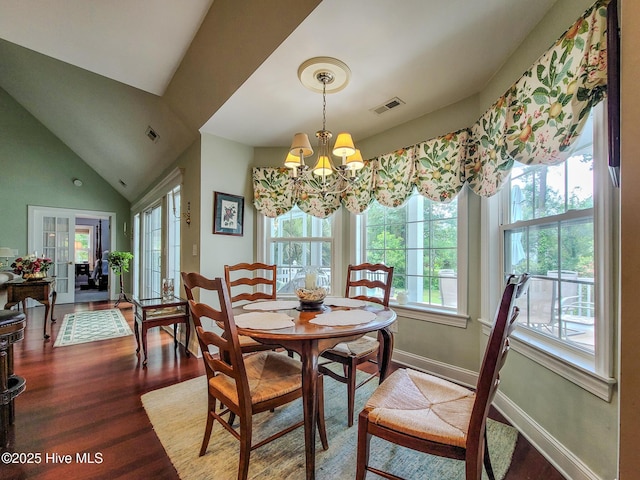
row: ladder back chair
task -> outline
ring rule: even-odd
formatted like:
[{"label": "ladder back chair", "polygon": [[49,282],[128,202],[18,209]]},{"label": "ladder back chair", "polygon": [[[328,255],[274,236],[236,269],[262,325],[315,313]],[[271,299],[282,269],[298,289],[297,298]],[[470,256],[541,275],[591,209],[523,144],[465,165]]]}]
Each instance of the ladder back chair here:
[{"label": "ladder back chair", "polygon": [[[233,265],[224,265],[225,280],[229,290],[230,299],[232,304],[242,301],[271,300],[275,300],[277,293],[277,266],[260,263],[241,263]],[[258,287],[263,287],[265,291],[259,290]],[[234,291],[239,293],[233,294]]]},{"label": "ladder back chair", "polygon": [[[360,382],[356,383],[357,366],[367,361],[377,363],[381,366],[379,347],[381,343],[380,337],[376,340],[368,336],[364,336],[356,341],[341,343],[323,353],[322,358],[344,365],[342,375],[328,368],[326,363],[319,366],[319,372],[347,385],[347,419],[349,428],[353,425],[354,416],[355,390],[380,374],[378,373],[369,375]],[[348,265],[347,282],[345,297],[377,303],[388,308],[393,276],[393,268],[382,264],[374,264],[365,263],[358,265]],[[365,288],[380,292],[380,296],[353,293],[356,288]]]},{"label": "ladder back chair", "polygon": [[[206,371],[208,387],[208,412],[205,431],[199,455],[203,456],[207,450],[215,420],[240,442],[238,480],[245,480],[248,476],[250,455],[252,451],[290,432],[304,424],[303,419],[257,442],[253,442],[253,416],[261,412],[272,411],[302,397],[301,363],[281,353],[266,351],[244,356],[241,350],[227,287],[223,278],[216,278],[208,284],[217,295],[219,310],[208,305],[189,300]],[[318,377],[318,429],[324,450],[328,449],[324,417],[324,405],[322,375]],[[224,337],[202,327],[202,317],[223,325]],[[239,429],[233,427],[236,416],[239,420]],[[210,347],[215,347],[220,354],[212,354]],[[223,418],[229,413],[228,419]]]},{"label": "ladder back chair", "polygon": [[418,371],[407,369],[398,369],[377,388],[358,417],[358,435],[356,480],[364,480],[367,470],[388,479],[401,478],[370,465],[369,450],[371,437],[376,436],[392,443],[426,453],[465,461],[466,480],[481,480],[483,462],[490,480],[495,480],[492,468],[486,438],[486,421],[491,404],[499,384],[499,372],[505,362],[509,347],[509,335],[515,327],[519,311],[514,301],[526,290],[529,274],[509,277],[492,326],[475,390],[471,390],[449,381]]},{"label": "ladder back chair", "polygon": [[[181,274],[186,296],[189,301],[194,300],[194,291],[197,287],[201,290],[215,291],[215,282],[212,280],[207,278],[196,272],[187,273],[182,271]],[[240,347],[244,353],[248,353],[267,350],[273,350],[274,347],[266,346],[247,336],[240,335],[239,337]]]}]

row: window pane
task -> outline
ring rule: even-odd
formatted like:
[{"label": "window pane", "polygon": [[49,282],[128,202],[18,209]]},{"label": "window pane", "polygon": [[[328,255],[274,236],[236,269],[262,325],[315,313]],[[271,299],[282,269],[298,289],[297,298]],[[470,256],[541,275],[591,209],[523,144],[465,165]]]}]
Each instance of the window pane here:
[{"label": "window pane", "polygon": [[268,219],[270,235],[268,239],[268,262],[278,266],[277,275],[277,291],[282,294],[293,293],[295,289],[304,286],[304,268],[308,266],[319,267],[318,284],[331,290],[331,268],[333,251],[332,236],[332,220],[315,218],[301,211],[298,207],[294,207],[291,211],[274,219]]},{"label": "window pane", "polygon": [[[594,292],[595,260],[593,206],[593,168],[591,128],[585,128],[584,137],[578,140],[579,150],[565,162],[556,166],[534,165],[516,165],[510,178],[508,219],[504,227],[504,264],[506,273],[519,273],[528,272],[533,275],[528,294],[518,302],[521,309],[519,324],[565,343],[590,352],[594,351],[595,302]],[[552,216],[547,224],[543,220]]]},{"label": "window pane", "polygon": [[[456,308],[457,300],[443,305],[438,274],[442,270],[449,272],[457,282],[457,200],[448,204],[436,203],[414,193],[402,207],[394,209],[383,207],[375,202],[366,213],[365,242],[365,258],[367,262],[382,263],[394,267],[394,275],[392,297],[400,291],[406,291],[410,303],[431,305],[439,307]],[[457,297],[457,290],[453,290],[453,295]]]}]

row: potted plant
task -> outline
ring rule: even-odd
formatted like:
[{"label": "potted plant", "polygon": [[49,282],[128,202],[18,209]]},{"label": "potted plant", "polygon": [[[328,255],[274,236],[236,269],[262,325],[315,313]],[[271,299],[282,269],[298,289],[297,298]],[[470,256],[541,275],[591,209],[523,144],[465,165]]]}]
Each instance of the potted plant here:
[{"label": "potted plant", "polygon": [[127,297],[124,291],[122,272],[129,272],[129,262],[133,259],[133,255],[129,252],[123,252],[115,251],[109,253],[107,257],[109,265],[113,272],[120,277],[119,283],[120,285],[120,291],[119,298],[115,305],[116,306],[123,300],[131,302]]}]

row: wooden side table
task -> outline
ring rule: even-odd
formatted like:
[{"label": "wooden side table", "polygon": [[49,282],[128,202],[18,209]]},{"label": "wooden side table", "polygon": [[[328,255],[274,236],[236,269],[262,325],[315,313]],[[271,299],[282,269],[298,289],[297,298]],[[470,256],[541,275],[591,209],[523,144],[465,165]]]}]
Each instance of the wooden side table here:
[{"label": "wooden side table", "polygon": [[134,297],[132,301],[135,309],[135,322],[134,329],[137,342],[137,347],[136,352],[139,353],[141,342],[143,351],[143,365],[147,365],[147,329],[154,327],[174,325],[174,341],[176,350],[178,346],[177,331],[177,324],[181,323],[185,324],[186,332],[185,348],[187,358],[190,354],[188,347],[190,336],[190,327],[188,302],[178,297],[162,298],[139,299]]},{"label": "wooden side table", "polygon": [[41,280],[32,280],[26,281],[22,279],[17,279],[4,283],[7,287],[7,302],[4,308],[9,309],[21,302],[24,310],[26,298],[30,298],[37,301],[45,306],[45,310],[43,330],[43,335],[46,340],[51,336],[47,334],[47,319],[50,311],[50,320],[53,324],[56,320],[54,317],[54,310],[57,294],[55,290],[55,279],[48,277]]}]

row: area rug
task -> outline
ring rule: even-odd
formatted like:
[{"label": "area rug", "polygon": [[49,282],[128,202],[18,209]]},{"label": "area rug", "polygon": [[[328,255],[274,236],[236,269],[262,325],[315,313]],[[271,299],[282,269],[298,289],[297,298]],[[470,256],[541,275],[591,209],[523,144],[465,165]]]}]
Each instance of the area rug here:
[{"label": "area rug", "polygon": [[[182,480],[194,480],[208,478],[218,480],[237,479],[239,442],[218,424],[214,426],[208,449],[203,457],[198,456],[205,426],[207,405],[206,380],[204,376],[150,392],[142,396],[142,402],[157,435]],[[348,429],[346,422],[346,385],[325,378],[325,416],[330,449],[324,452],[318,439],[316,450],[316,479],[334,479],[355,478],[357,424]],[[419,453],[388,443],[374,437],[371,444],[371,464],[409,479],[456,480],[465,478],[463,462]],[[304,479],[305,467],[304,431],[300,428],[252,452],[249,470],[249,479]],[[489,419],[487,426],[489,447],[496,479],[503,480],[510,464],[518,434],[514,428]],[[265,412],[254,417],[254,442],[263,438],[282,426],[302,417],[302,405],[300,399],[286,407],[277,409],[275,413]],[[378,383],[369,382],[356,391],[356,412],[360,411]]]},{"label": "area rug", "polygon": [[131,329],[119,309],[88,311],[77,312],[65,315],[62,325],[58,333],[54,346],[57,347],[85,343],[132,335]]}]

